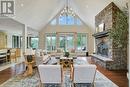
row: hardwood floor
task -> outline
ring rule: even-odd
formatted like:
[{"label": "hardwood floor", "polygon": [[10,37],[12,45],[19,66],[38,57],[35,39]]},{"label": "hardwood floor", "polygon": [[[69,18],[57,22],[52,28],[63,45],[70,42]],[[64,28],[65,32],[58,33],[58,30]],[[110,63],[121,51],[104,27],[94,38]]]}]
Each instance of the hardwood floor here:
[{"label": "hardwood floor", "polygon": [[[120,87],[128,87],[128,82],[127,73],[126,75],[127,71],[128,70],[121,70],[111,71],[104,68],[96,64],[98,70],[108,78]],[[90,63],[95,64],[93,61],[89,61]]]},{"label": "hardwood floor", "polygon": [[[122,71],[124,70],[120,71],[110,71],[101,67],[102,66],[97,65],[97,69],[102,73],[108,78],[111,80],[120,87],[128,87],[128,80],[126,74],[127,71]],[[15,65],[17,66],[11,67],[2,71],[0,71],[0,84],[1,84],[9,79],[17,74],[23,73],[24,68],[25,68],[23,64],[24,63],[19,64]],[[88,61],[92,63],[94,62],[90,61]]]},{"label": "hardwood floor", "polygon": [[2,71],[0,71],[0,84],[1,84],[9,79],[14,76],[18,74],[24,73],[23,72],[25,68],[23,63],[19,63],[21,64],[18,64],[12,67],[6,69]]}]

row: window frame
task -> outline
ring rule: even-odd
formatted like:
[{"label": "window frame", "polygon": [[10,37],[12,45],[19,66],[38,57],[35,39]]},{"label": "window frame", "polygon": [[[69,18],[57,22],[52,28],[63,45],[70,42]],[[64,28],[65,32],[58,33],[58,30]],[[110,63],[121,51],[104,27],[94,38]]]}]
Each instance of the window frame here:
[{"label": "window frame", "polygon": [[[30,43],[29,43],[31,48],[36,49],[39,47],[39,37],[30,37]],[[38,44],[36,48],[33,48],[32,45],[32,40],[33,38],[37,38],[38,39],[38,43],[36,44]]]},{"label": "window frame", "polygon": [[21,48],[21,44],[22,40],[21,42],[21,36],[16,35],[12,35],[12,48]]},{"label": "window frame", "polygon": [[[77,40],[76,45],[77,43],[76,50],[79,51],[87,51],[88,49],[88,37],[87,33],[77,33]],[[80,40],[81,43],[81,47],[80,45],[81,49],[78,49],[78,35],[82,36],[81,37],[81,42]],[[85,34],[86,39],[84,40],[86,40],[84,45],[83,41],[83,37]],[[83,50],[84,46],[86,47],[85,50]]]},{"label": "window frame", "polygon": [[[57,46],[57,38],[56,33],[46,33],[45,36],[45,49],[48,51],[53,51],[56,50]],[[48,50],[47,41],[47,36],[50,36],[51,37],[50,44],[51,49],[49,50]],[[52,45],[52,37],[55,36],[55,45]],[[54,50],[53,48],[54,46]]]}]

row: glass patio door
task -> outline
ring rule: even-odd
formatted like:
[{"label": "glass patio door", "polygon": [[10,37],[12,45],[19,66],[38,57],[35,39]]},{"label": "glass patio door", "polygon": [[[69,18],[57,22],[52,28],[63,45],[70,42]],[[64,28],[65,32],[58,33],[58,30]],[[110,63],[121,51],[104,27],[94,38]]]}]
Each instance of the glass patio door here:
[{"label": "glass patio door", "polygon": [[73,49],[74,47],[74,35],[72,34],[60,34],[59,37],[59,47],[64,49],[66,51],[69,49]]},{"label": "glass patio door", "polygon": [[65,35],[60,35],[59,38],[59,47],[63,49],[64,50],[66,50],[66,39]]},{"label": "glass patio door", "polygon": [[52,34],[48,34],[47,36],[46,34],[46,48],[49,52],[50,51],[56,50],[56,35],[54,34],[50,35]]},{"label": "glass patio door", "polygon": [[74,49],[74,35],[67,35],[66,38],[66,45],[67,47],[65,48],[70,49]]}]

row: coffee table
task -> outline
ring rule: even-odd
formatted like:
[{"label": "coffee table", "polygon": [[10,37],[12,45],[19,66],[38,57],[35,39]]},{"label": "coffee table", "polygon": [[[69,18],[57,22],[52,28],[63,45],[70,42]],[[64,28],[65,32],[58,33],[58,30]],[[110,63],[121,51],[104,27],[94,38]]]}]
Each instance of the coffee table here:
[{"label": "coffee table", "polygon": [[73,58],[62,57],[61,59],[60,57],[60,61],[59,61],[61,65],[65,68],[66,68],[70,67],[73,63]]}]

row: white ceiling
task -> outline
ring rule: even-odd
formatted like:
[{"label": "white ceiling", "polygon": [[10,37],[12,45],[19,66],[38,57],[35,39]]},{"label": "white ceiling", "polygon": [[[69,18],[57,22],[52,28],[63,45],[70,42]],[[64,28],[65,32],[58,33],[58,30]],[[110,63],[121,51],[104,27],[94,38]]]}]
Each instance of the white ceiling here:
[{"label": "white ceiling", "polygon": [[[16,15],[14,19],[22,23],[27,25],[28,26],[33,28],[34,29],[39,30],[41,29],[63,8],[65,1],[66,0],[15,0],[16,5],[15,10]],[[122,9],[124,7],[125,7],[128,0],[70,0],[71,2],[71,6],[76,14],[91,28],[94,29],[95,19],[95,15],[96,15],[111,2],[113,1],[118,7]]]},{"label": "white ceiling", "polygon": [[[25,24],[22,24],[10,18],[1,18],[0,21],[0,32],[3,31],[1,32],[5,32],[9,34],[9,33],[15,35],[22,35],[23,30],[25,26],[23,25]],[[38,36],[38,32],[35,30],[29,27],[27,27],[28,33],[26,33],[30,36]]]}]

